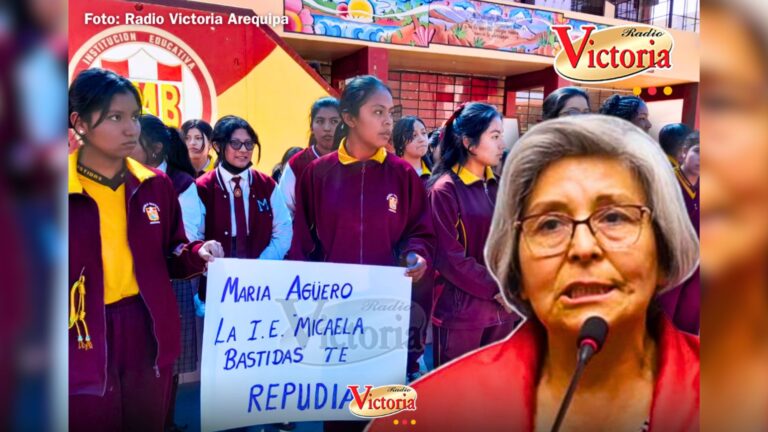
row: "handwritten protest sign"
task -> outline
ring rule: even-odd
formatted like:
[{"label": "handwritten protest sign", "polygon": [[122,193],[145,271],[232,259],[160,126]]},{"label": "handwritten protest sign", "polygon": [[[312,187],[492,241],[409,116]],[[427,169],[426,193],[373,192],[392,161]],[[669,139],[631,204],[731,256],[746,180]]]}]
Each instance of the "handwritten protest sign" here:
[{"label": "handwritten protest sign", "polygon": [[411,281],[401,268],[391,267],[285,261],[218,259],[209,266],[201,375],[201,403],[202,429],[206,431],[288,421],[356,420],[347,407],[353,396],[347,386],[401,384],[405,381]]}]

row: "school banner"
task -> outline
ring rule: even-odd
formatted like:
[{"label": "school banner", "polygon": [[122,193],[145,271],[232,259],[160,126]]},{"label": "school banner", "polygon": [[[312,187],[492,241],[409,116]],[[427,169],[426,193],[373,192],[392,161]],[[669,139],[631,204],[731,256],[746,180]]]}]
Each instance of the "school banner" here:
[{"label": "school banner", "polygon": [[362,390],[365,385],[403,384],[405,380],[411,286],[411,279],[404,276],[404,268],[305,262],[231,259],[218,259],[209,266],[201,375],[201,400],[202,430],[206,431],[289,421],[355,420],[348,407],[354,396],[348,385]]}]

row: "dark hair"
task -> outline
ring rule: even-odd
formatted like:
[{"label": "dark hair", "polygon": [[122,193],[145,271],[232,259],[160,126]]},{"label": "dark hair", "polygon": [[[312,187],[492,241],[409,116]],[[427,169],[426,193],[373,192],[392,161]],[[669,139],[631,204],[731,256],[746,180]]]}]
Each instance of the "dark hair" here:
[{"label": "dark hair", "polygon": [[[310,130],[312,126],[319,111],[324,108],[332,108],[336,110],[340,115],[339,101],[332,97],[323,97],[313,102],[310,113]],[[316,144],[316,140],[313,133],[310,133],[309,146],[312,146]]]},{"label": "dark hair", "polygon": [[683,142],[683,148],[687,150],[694,146],[700,146],[700,133],[698,130],[694,130],[688,135],[686,137]]},{"label": "dark hair", "polygon": [[432,170],[435,164],[434,161],[434,152],[439,144],[440,136],[442,132],[443,128],[440,128],[432,131],[429,135],[428,145],[428,149],[427,153],[423,159],[427,165],[430,170]]},{"label": "dark hair", "polygon": [[616,93],[604,101],[600,109],[599,113],[617,117],[624,119],[631,122],[636,116],[639,109],[645,102],[640,98],[636,96],[622,96]]},{"label": "dark hair", "polygon": [[[440,135],[440,149],[441,157],[430,180],[430,185],[434,184],[443,174],[449,172],[456,165],[463,166],[469,158],[471,149],[479,144],[480,137],[489,127],[492,120],[503,117],[494,106],[484,103],[473,102],[463,106],[456,110],[446,123],[443,131]],[[467,138],[471,141],[468,148],[463,145],[463,138]]]},{"label": "dark hair", "polygon": [[169,170],[176,170],[190,174],[194,179],[196,172],[190,160],[187,148],[177,129],[166,125],[156,116],[149,114],[145,114],[140,117],[141,131],[139,143],[145,151],[151,151],[149,147],[156,143],[162,144],[162,153],[164,158],[167,162]]},{"label": "dark hair", "polygon": [[273,167],[272,173],[272,177],[275,182],[279,182],[281,178],[282,174],[285,170],[285,166],[292,157],[296,154],[303,150],[301,149],[303,148],[294,146],[287,149],[284,154],[280,162]]},{"label": "dark hair", "polygon": [[683,147],[683,143],[688,135],[691,133],[691,128],[682,123],[673,123],[664,126],[659,132],[659,143],[665,153],[670,156],[676,157],[679,150]]},{"label": "dark hair", "polygon": [[260,161],[261,151],[261,145],[259,141],[258,136],[255,131],[245,119],[232,115],[228,115],[219,119],[216,123],[213,130],[211,142],[219,145],[217,152],[220,159],[224,161],[224,152],[225,148],[235,131],[239,129],[244,129],[253,141],[258,149],[257,161]]},{"label": "dark hair", "polygon": [[415,116],[406,116],[398,120],[393,129],[392,138],[393,147],[397,156],[402,157],[404,154],[406,146],[414,137],[416,121],[420,123],[426,128],[425,123],[419,118]]},{"label": "dark hair", "polygon": [[[360,108],[368,100],[371,95],[380,90],[384,90],[391,94],[391,90],[381,80],[374,76],[370,75],[354,77],[346,86],[341,96],[339,103],[339,110],[341,114],[347,113],[355,117],[359,115]],[[334,137],[334,149],[338,149],[342,139],[348,135],[349,129],[342,117],[342,121],[337,128]]]},{"label": "dark hair", "polygon": [[[140,110],[142,106],[141,98],[137,89],[128,79],[110,71],[98,68],[91,68],[80,72],[70,85],[68,97],[69,127],[74,129],[75,125],[71,120],[71,114],[77,112],[82,119],[92,127],[96,127],[105,119],[113,97],[118,94],[127,94],[134,97]],[[98,119],[91,125],[89,117],[95,113],[99,113]]]},{"label": "dark hair", "polygon": [[574,97],[582,97],[586,99],[588,106],[590,102],[588,94],[585,90],[577,87],[563,87],[557,89],[548,95],[545,99],[542,106],[542,120],[546,120],[558,117],[560,113],[567,101]]},{"label": "dark hair", "polygon": [[213,130],[210,124],[204,120],[198,119],[192,119],[183,123],[181,127],[182,133],[185,138],[191,129],[197,129],[211,142]]}]

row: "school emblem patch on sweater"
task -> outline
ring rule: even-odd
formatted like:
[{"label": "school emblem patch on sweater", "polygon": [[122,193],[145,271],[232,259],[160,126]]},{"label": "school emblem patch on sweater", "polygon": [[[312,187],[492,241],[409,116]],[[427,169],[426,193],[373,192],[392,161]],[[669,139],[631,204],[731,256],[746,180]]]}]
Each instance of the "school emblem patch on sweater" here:
[{"label": "school emblem patch on sweater", "polygon": [[152,203],[148,203],[143,206],[143,211],[146,215],[150,224],[156,224],[160,223],[159,208],[156,204]]},{"label": "school emblem patch on sweater", "polygon": [[388,206],[389,206],[388,210],[393,213],[397,213],[398,198],[397,195],[393,194],[389,194],[387,197]]}]

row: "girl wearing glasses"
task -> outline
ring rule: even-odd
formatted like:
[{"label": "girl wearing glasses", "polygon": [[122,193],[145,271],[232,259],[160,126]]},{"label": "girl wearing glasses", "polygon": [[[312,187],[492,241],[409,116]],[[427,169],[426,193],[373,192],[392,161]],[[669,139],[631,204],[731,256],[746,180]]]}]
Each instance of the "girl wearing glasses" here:
[{"label": "girl wearing glasses", "polygon": [[432,177],[429,197],[437,241],[434,267],[439,273],[436,283],[436,300],[433,318],[435,366],[439,366],[468,352],[504,337],[513,329],[519,317],[508,310],[501,299],[496,282],[486,267],[483,252],[495,205],[498,182],[490,168],[499,164],[504,150],[502,116],[491,104],[471,103],[458,109],[445,124],[440,143],[441,158]]},{"label": "girl wearing glasses", "polygon": [[296,197],[295,192],[297,183],[306,167],[313,161],[335,150],[334,143],[334,136],[337,128],[341,121],[338,101],[331,97],[323,97],[314,102],[310,111],[310,123],[311,131],[308,147],[289,159],[280,178],[279,187],[284,194],[286,203],[292,215],[295,211],[295,205]]},{"label": "girl wearing glasses", "polygon": [[[262,150],[257,134],[248,122],[242,118],[230,115],[220,119],[214,127],[212,143],[220,162],[216,168],[197,179],[198,191],[204,206],[204,232],[205,238],[218,240],[224,247],[225,256],[239,258],[282,260],[289,249],[292,235],[291,218],[283,198],[272,178],[251,168],[254,149]],[[201,288],[199,299],[204,301],[205,295]]]},{"label": "girl wearing glasses", "polygon": [[183,278],[202,273],[206,262],[222,255],[216,241],[189,243],[185,235],[178,198],[171,181],[163,172],[145,166],[128,157],[139,144],[141,129],[141,102],[139,93],[130,81],[112,72],[100,69],[89,69],[78,74],[69,88],[69,125],[84,143],[69,156],[69,275],[70,297],[69,370],[69,429],[74,431],[109,430],[163,430],[172,367],[179,354],[179,311],[171,286],[170,278]]},{"label": "girl wearing glasses", "polygon": [[586,91],[577,87],[561,87],[549,94],[545,99],[542,106],[542,120],[547,120],[556,118],[590,113],[590,106],[589,97]]},{"label": "girl wearing glasses", "polygon": [[561,430],[662,431],[699,431],[699,338],[676,329],[653,304],[654,296],[684,281],[698,264],[698,241],[665,154],[645,132],[623,120],[602,116],[591,115],[547,121],[535,126],[513,146],[501,180],[501,191],[484,255],[505,299],[527,317],[526,322],[506,340],[472,353],[414,384],[420,403],[415,415],[417,430],[550,430],[576,366],[578,333],[588,317],[600,316],[608,323],[609,332],[601,350],[584,369]]},{"label": "girl wearing glasses", "polygon": [[198,119],[193,119],[185,122],[182,126],[182,132],[187,148],[191,162],[195,170],[195,178],[199,177],[205,173],[212,170],[215,166],[216,160],[216,153],[212,150],[211,141],[213,130],[209,123]]}]

